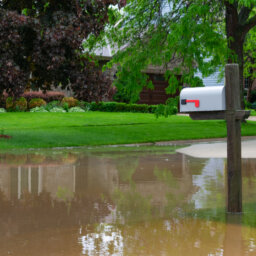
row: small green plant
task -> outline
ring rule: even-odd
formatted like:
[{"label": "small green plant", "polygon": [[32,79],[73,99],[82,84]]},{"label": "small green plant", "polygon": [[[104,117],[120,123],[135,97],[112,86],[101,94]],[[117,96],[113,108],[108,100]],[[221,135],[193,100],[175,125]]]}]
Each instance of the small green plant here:
[{"label": "small green plant", "polygon": [[66,112],[63,108],[59,107],[55,107],[53,108],[48,112],[55,112],[58,113],[56,112],[62,113],[66,113]]},{"label": "small green plant", "polygon": [[159,104],[156,109],[155,112],[156,117],[158,118],[160,116],[168,117],[168,116],[176,114],[178,111],[178,102],[179,102],[178,98],[169,98],[166,102],[166,104]]},{"label": "small green plant", "polygon": [[85,112],[85,110],[79,107],[74,107],[70,108],[68,112]]},{"label": "small green plant", "polygon": [[6,113],[6,110],[4,108],[0,108],[0,113]]},{"label": "small green plant", "polygon": [[41,107],[36,107],[31,109],[30,112],[48,112],[43,106]]},{"label": "small green plant", "polygon": [[65,101],[62,105],[62,107],[67,113],[69,110],[69,104],[66,102]]}]

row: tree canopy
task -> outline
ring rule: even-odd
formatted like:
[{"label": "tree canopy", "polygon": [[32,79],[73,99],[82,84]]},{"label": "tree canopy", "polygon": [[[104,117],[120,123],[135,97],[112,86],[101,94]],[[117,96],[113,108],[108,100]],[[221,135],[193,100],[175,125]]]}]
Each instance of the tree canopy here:
[{"label": "tree canopy", "polygon": [[0,3],[0,94],[5,90],[10,95],[16,96],[20,94],[27,88],[39,88],[43,90],[49,90],[52,86],[59,87],[57,86],[67,87],[69,84],[78,98],[82,98],[89,101],[100,99],[109,90],[109,81],[103,76],[101,71],[91,62],[83,51],[82,42],[91,34],[98,35],[108,20],[108,7],[112,4],[116,4],[118,0],[44,0],[40,1],[34,0],[24,0],[20,1],[12,0],[2,0]]},{"label": "tree canopy", "polygon": [[[117,76],[119,81],[126,84],[135,94],[146,85],[148,80],[140,71],[146,68],[149,64],[158,65],[166,65],[172,61],[176,61],[176,67],[171,71],[167,71],[165,75],[170,85],[166,91],[170,93],[175,92],[177,88],[182,84],[188,84],[192,86],[197,86],[201,84],[200,79],[195,74],[199,71],[203,76],[207,76],[215,72],[217,68],[221,69],[226,63],[235,62],[239,63],[240,71],[240,85],[242,91],[243,79],[244,51],[243,46],[249,32],[256,24],[255,6],[256,0],[216,0],[212,1],[206,0],[127,0],[126,6],[120,11],[112,8],[110,11],[111,20],[111,24],[107,26],[100,40],[105,40],[115,48],[119,49],[109,66],[115,63],[119,63]],[[182,74],[182,81],[178,81],[176,74]],[[92,44],[93,40],[89,40],[88,45]]]}]

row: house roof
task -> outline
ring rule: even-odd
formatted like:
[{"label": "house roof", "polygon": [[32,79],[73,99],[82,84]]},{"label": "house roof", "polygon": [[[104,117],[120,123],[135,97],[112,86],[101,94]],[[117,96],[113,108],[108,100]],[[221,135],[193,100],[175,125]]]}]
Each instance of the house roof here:
[{"label": "house roof", "polygon": [[[179,59],[175,58],[174,58],[166,65],[157,66],[155,65],[148,65],[147,69],[141,71],[147,73],[163,74],[167,71],[165,70],[171,70],[179,65],[181,61]],[[111,59],[113,56],[118,50],[114,48],[112,48],[109,44],[101,48],[97,48],[94,52],[95,56],[98,58],[105,60],[111,60]],[[120,49],[121,50],[125,48],[125,46]]]}]

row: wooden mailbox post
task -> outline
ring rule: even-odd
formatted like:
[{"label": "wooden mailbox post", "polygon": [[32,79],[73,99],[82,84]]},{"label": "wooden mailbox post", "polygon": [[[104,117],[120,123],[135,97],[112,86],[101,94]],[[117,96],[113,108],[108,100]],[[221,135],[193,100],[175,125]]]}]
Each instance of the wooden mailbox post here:
[{"label": "wooden mailbox post", "polygon": [[[193,120],[204,120],[225,119],[227,124],[227,211],[231,213],[238,213],[242,212],[242,187],[241,164],[241,121],[246,118],[250,115],[250,111],[241,110],[240,96],[239,77],[239,68],[238,64],[227,64],[225,68],[225,90],[226,106],[226,110],[216,111],[201,111],[189,112],[190,116]],[[184,104],[184,99],[181,99],[181,104]],[[185,101],[190,102],[189,99]]]}]

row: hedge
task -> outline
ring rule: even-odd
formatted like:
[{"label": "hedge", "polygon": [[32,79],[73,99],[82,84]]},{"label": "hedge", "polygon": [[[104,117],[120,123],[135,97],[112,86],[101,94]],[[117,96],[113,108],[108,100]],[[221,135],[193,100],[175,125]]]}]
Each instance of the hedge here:
[{"label": "hedge", "polygon": [[91,103],[85,103],[86,107],[87,107],[92,111],[112,112],[132,112],[149,113],[153,113],[157,110],[157,105],[136,104],[130,104],[114,102],[101,102],[97,103],[93,102]]}]

